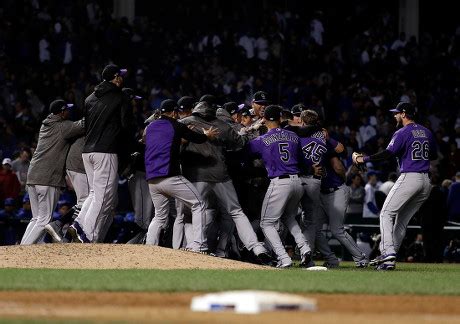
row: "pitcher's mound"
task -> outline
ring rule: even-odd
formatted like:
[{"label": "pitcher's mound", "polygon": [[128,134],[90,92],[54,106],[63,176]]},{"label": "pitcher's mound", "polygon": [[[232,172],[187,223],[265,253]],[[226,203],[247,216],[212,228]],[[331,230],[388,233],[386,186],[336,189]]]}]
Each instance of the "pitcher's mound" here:
[{"label": "pitcher's mound", "polygon": [[6,246],[0,247],[0,268],[37,268],[72,269],[223,269],[228,270],[251,269],[269,269],[262,266],[190,252],[154,246],[138,245],[98,244],[39,244],[26,246]]}]

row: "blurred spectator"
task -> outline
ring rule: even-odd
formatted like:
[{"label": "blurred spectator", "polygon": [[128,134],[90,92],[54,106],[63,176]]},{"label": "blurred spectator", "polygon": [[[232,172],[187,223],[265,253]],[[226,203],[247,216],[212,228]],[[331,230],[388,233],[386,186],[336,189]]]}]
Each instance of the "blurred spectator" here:
[{"label": "blurred spectator", "polygon": [[457,172],[455,178],[455,182],[450,186],[447,201],[448,221],[460,222],[460,172]]},{"label": "blurred spectator", "polygon": [[391,189],[394,185],[398,178],[398,177],[397,173],[393,172],[391,172],[388,176],[388,180],[382,184],[379,188],[375,193],[375,198],[377,207],[381,210],[383,206],[385,200],[389,193]]},{"label": "blurred spectator", "polygon": [[456,262],[456,263],[460,262],[460,246],[459,239],[454,239],[450,240],[448,245],[445,247],[444,252],[444,257],[448,262],[452,263]]},{"label": "blurred spectator", "polygon": [[15,173],[13,173],[11,166],[12,163],[10,158],[5,158],[2,162],[2,167],[0,170],[0,202],[7,198],[17,199],[21,190],[21,186]]},{"label": "blurred spectator", "polygon": [[375,193],[379,188],[380,184],[378,181],[376,172],[370,170],[367,174],[368,181],[364,188],[365,192],[365,195],[363,209],[363,218],[378,218],[380,211],[376,204],[375,197]]},{"label": "blurred spectator", "polygon": [[4,209],[0,210],[0,224],[3,224],[0,228],[0,245],[13,245],[16,243],[15,226],[17,212],[16,211],[15,200],[12,198],[8,198],[4,200]]},{"label": "blurred spectator", "polygon": [[[25,225],[26,227],[28,222],[32,217],[32,214],[29,196],[28,194],[25,194],[22,201],[22,208],[20,208],[17,215],[18,219],[22,220],[26,220]],[[22,238],[22,233],[21,236]]]},{"label": "blurred spectator", "polygon": [[31,153],[29,149],[27,148],[22,148],[19,154],[19,155],[11,164],[13,172],[15,172],[20,183],[23,192],[25,189],[25,187],[27,179],[27,175],[30,163]]},{"label": "blurred spectator", "polygon": [[410,244],[407,249],[406,254],[406,261],[411,262],[422,262],[424,261],[423,236],[422,234],[417,234],[415,241]]},{"label": "blurred spectator", "polygon": [[362,217],[364,199],[365,195],[365,191],[363,185],[363,180],[360,174],[356,173],[351,176],[351,179],[350,190],[351,188],[349,204],[346,212],[347,216],[346,221],[349,222],[354,222]]}]

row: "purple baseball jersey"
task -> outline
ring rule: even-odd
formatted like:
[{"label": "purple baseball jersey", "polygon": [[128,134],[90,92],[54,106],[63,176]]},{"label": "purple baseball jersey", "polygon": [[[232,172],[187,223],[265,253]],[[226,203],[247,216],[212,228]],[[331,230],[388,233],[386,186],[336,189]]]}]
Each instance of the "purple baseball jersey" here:
[{"label": "purple baseball jersey", "polygon": [[400,167],[400,173],[415,172],[428,172],[430,167],[430,156],[437,150],[434,138],[430,130],[416,123],[411,123],[395,132],[387,148],[391,152],[397,157]]},{"label": "purple baseball jersey", "polygon": [[265,134],[256,138],[248,143],[248,149],[250,153],[260,156],[264,162],[269,177],[272,178],[283,175],[294,174],[299,174],[299,169],[298,165],[299,161],[301,148],[299,138],[296,134],[290,131],[278,128],[270,130]]},{"label": "purple baseball jersey", "polygon": [[328,150],[327,146],[326,139],[322,131],[318,131],[309,137],[304,137],[300,138],[301,147],[302,151],[301,168],[303,174],[308,175],[310,172],[312,165],[317,164],[322,164],[323,160],[323,156]]}]

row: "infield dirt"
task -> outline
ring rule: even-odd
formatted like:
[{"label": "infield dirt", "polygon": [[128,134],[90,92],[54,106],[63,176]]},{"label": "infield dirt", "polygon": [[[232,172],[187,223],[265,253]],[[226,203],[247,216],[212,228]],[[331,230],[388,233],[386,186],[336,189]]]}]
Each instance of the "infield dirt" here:
[{"label": "infield dirt", "polygon": [[[69,320],[97,322],[123,322],[214,323],[218,322],[233,323],[292,323],[299,322],[332,323],[460,323],[460,296],[415,296],[411,295],[383,296],[347,294],[307,294],[318,301],[318,312],[273,312],[256,315],[242,315],[230,313],[198,313],[189,311],[192,297],[202,293],[113,292],[55,291],[1,291],[0,296],[0,319],[42,320]],[[181,251],[149,246],[73,244],[63,245],[50,244],[46,245],[0,247],[0,268],[51,268],[74,269],[220,269],[264,269],[260,266]]]}]

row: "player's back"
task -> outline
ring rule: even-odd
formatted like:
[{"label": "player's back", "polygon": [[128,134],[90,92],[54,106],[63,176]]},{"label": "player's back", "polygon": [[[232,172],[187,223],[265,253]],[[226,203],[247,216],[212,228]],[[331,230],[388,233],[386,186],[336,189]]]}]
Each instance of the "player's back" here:
[{"label": "player's back", "polygon": [[295,133],[279,128],[273,128],[263,135],[253,140],[249,143],[249,147],[252,152],[261,156],[263,160],[269,176],[271,178],[289,174],[298,174],[299,170],[298,165],[300,156],[300,143],[299,138]]},{"label": "player's back", "polygon": [[430,161],[436,153],[436,144],[433,135],[430,130],[425,127],[415,123],[411,123],[395,132],[395,133],[387,148],[390,151],[399,159],[400,173],[415,172],[428,172],[430,167]]},{"label": "player's back", "polygon": [[323,161],[323,157],[327,150],[327,145],[325,137],[321,136],[323,132],[316,132],[310,137],[301,137],[300,141],[302,152],[302,169],[309,170],[313,164],[321,164]]}]

